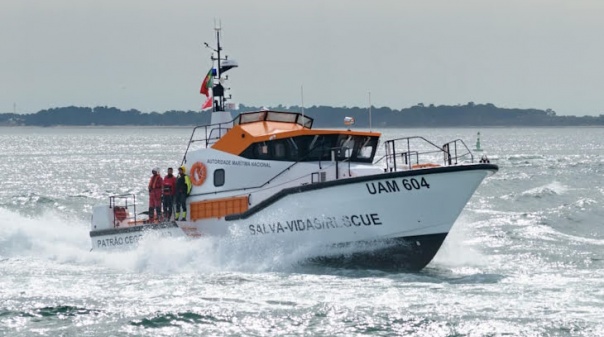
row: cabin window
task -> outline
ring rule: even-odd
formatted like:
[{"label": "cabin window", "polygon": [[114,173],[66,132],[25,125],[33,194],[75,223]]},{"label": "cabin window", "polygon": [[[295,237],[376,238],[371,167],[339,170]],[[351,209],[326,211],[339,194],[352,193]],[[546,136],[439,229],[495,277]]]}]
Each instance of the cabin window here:
[{"label": "cabin window", "polygon": [[274,158],[278,160],[280,159],[284,159],[286,156],[285,144],[281,143],[275,143],[273,147],[274,149]]},{"label": "cabin window", "polygon": [[356,155],[357,158],[362,159],[370,159],[372,158],[374,154],[374,150],[376,146],[376,139],[371,137],[364,137],[364,139],[362,139],[361,144]]},{"label": "cabin window", "polygon": [[256,143],[258,144],[254,144],[255,149],[254,150],[254,155],[256,159],[270,159],[268,147],[269,146],[265,143]]},{"label": "cabin window", "polygon": [[296,161],[297,161],[299,157],[298,156],[299,150],[298,146],[295,141],[291,138],[287,138],[287,140],[289,151],[289,156],[291,160]]},{"label": "cabin window", "polygon": [[323,160],[323,161],[331,159],[331,149],[335,147],[336,135],[318,135],[314,136],[310,136],[313,138],[307,146],[308,153],[306,157],[301,160],[305,161],[316,161]]},{"label": "cabin window", "polygon": [[225,183],[225,170],[223,169],[218,169],[214,171],[214,186],[219,187],[219,186],[223,186]]},{"label": "cabin window", "polygon": [[354,148],[355,140],[354,142],[353,136],[349,135],[348,136],[345,135],[341,136],[338,142],[338,158],[341,159],[350,158],[352,155],[352,151]]},{"label": "cabin window", "polygon": [[377,137],[341,134],[326,134],[324,135],[313,135],[292,137],[264,142],[252,144],[240,154],[243,158],[254,159],[285,161],[326,161],[331,160],[331,154],[335,149],[338,160],[349,160],[353,162],[372,162],[374,156],[376,151],[378,139]]}]

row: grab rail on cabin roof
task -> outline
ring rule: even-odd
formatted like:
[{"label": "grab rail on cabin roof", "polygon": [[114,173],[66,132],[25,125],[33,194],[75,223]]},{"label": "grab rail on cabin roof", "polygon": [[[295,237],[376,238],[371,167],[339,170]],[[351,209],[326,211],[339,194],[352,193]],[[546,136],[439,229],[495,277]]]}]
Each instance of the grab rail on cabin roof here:
[{"label": "grab rail on cabin roof", "polygon": [[[385,159],[386,161],[386,171],[396,171],[403,167],[410,169],[415,165],[421,164],[420,159],[424,160],[427,158],[432,160],[432,162],[437,162],[436,158],[437,154],[442,153],[443,155],[442,161],[444,166],[457,165],[462,160],[469,157],[470,162],[474,161],[473,155],[463,140],[458,139],[445,143],[442,147],[437,145],[421,136],[414,136],[388,140],[384,142],[385,150],[386,154],[374,162],[374,165]],[[414,146],[410,143],[420,141],[420,145]],[[396,149],[405,149],[402,152]]]}]

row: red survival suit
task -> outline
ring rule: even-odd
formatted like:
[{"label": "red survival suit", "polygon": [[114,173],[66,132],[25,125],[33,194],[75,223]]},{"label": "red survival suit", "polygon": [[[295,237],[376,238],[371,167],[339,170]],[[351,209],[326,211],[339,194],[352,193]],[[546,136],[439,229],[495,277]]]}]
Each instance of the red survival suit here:
[{"label": "red survival suit", "polygon": [[171,218],[173,211],[174,200],[176,188],[176,177],[172,173],[171,169],[169,169],[168,174],[164,177],[163,182],[163,212],[164,218],[169,219]]},{"label": "red survival suit", "polygon": [[[151,178],[148,186],[149,194],[149,220],[159,220],[161,217],[161,200],[162,196],[163,180],[159,173],[159,169],[152,169],[153,174]],[[154,217],[154,210],[157,213]]]}]

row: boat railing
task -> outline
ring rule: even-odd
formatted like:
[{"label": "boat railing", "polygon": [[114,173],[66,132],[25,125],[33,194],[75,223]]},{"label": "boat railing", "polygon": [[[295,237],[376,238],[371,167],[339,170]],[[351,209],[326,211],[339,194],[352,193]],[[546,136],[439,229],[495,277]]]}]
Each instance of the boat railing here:
[{"label": "boat railing", "polygon": [[384,142],[385,154],[373,163],[376,164],[384,160],[386,163],[386,171],[389,172],[418,168],[422,168],[434,166],[445,166],[456,165],[462,162],[467,161],[473,162],[473,155],[465,143],[460,139],[456,139],[439,146],[421,136],[414,136],[388,140]]},{"label": "boat railing", "polygon": [[455,140],[445,143],[442,148],[443,148],[445,154],[444,161],[449,165],[456,165],[464,161],[474,162],[474,158],[473,154],[463,140],[459,139],[455,139]]},{"label": "boat railing", "polygon": [[[112,211],[113,217],[113,221],[114,225],[118,225],[126,220],[135,224],[137,223],[136,198],[136,194],[124,194],[120,195],[113,195],[109,197],[109,207]],[[132,209],[132,213],[130,213],[130,206]]]},{"label": "boat railing", "polygon": [[194,127],[186,149],[183,157],[182,164],[184,163],[188,152],[194,144],[201,144],[201,148],[208,148],[212,144],[216,142],[229,131],[232,127],[233,121],[227,122],[212,124],[198,126]]}]

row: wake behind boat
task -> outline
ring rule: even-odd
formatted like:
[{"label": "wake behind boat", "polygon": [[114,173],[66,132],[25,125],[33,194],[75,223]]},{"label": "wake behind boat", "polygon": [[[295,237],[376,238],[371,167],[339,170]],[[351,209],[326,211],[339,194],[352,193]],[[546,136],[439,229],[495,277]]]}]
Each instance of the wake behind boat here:
[{"label": "wake behind boat", "polygon": [[225,94],[223,73],[237,66],[235,62],[221,57],[220,32],[217,28],[217,47],[212,57],[216,74],[211,80],[213,109],[211,124],[194,127],[182,164],[190,175],[193,186],[186,202],[188,211],[185,221],[167,220],[152,224],[137,217],[134,196],[112,196],[108,205],[101,205],[94,208],[90,234],[94,250],[135,246],[146,232],[162,236],[241,238],[270,245],[316,247],[317,255],[308,257],[313,261],[341,266],[391,270],[419,270],[426,266],[436,254],[457,218],[483,179],[499,170],[495,164],[475,163],[471,152],[462,140],[456,139],[439,146],[420,136],[392,139],[384,142],[384,155],[376,159],[381,133],[346,129],[312,129],[314,119],[301,113],[266,110],[241,113],[233,119],[225,109],[230,95]]}]

